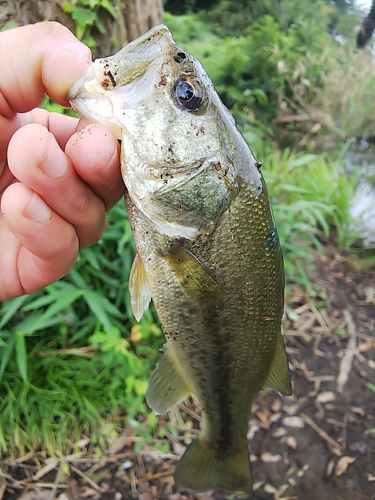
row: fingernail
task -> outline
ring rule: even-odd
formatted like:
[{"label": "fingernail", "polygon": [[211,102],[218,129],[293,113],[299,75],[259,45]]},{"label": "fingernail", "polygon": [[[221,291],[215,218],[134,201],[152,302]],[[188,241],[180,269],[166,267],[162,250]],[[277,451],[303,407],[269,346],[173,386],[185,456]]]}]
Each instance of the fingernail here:
[{"label": "fingernail", "polygon": [[46,154],[46,158],[44,162],[40,164],[40,169],[48,176],[52,178],[57,178],[61,176],[66,172],[68,164],[64,153],[54,141],[50,137],[50,143],[49,148]]},{"label": "fingernail", "polygon": [[50,209],[38,195],[32,193],[31,199],[27,207],[24,212],[24,216],[29,219],[35,222],[42,223],[47,221],[51,219],[52,213]]}]

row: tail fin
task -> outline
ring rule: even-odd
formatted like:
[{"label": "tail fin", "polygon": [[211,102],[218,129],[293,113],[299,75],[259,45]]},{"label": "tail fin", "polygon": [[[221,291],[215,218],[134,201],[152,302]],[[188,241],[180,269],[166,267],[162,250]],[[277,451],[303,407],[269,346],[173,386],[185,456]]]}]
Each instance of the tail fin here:
[{"label": "tail fin", "polygon": [[234,492],[250,494],[252,487],[252,476],[248,450],[234,456],[219,458],[203,443],[198,439],[190,444],[176,467],[175,476],[175,480],[178,485],[187,489],[197,492],[201,492],[216,489],[221,489],[230,492]]}]

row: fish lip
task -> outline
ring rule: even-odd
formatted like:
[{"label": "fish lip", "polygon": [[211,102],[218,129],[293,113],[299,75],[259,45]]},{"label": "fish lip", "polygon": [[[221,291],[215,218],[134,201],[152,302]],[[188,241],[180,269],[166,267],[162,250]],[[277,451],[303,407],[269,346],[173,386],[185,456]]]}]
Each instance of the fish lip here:
[{"label": "fish lip", "polygon": [[[171,33],[165,25],[159,24],[143,35],[134,40],[112,56],[96,59],[82,76],[71,85],[67,95],[67,99],[77,113],[91,120],[96,114],[89,108],[93,108],[93,102],[98,108],[100,100],[108,100],[107,104],[102,103],[102,108],[104,108],[108,117],[110,108],[115,109],[112,102],[113,97],[112,90],[116,94],[117,85],[124,86],[133,83],[146,72],[147,68],[164,53],[168,52],[175,43]],[[128,81],[122,82],[122,74],[126,76]]]},{"label": "fish lip", "polygon": [[94,63],[92,63],[82,76],[72,84],[69,90],[67,95],[67,99],[69,102],[73,101],[78,98],[78,96],[84,92],[87,92],[85,84],[90,76],[90,80],[96,80],[96,76],[95,67]]},{"label": "fish lip", "polygon": [[[138,57],[144,59],[151,56],[147,53],[156,43],[159,47],[158,52],[165,52],[170,49],[173,45],[176,45],[171,32],[166,25],[160,23],[149,30],[126,45],[118,52],[111,56],[111,59],[122,59],[127,53],[131,53],[133,58],[137,59]],[[152,58],[155,56],[155,51],[151,50]]]},{"label": "fish lip", "polygon": [[122,139],[122,127],[115,118],[114,105],[113,99],[107,93],[98,83],[97,70],[97,66],[94,62],[86,72],[77,81],[73,83],[67,95],[67,99],[74,110],[80,117],[95,123],[99,122],[109,127],[115,137],[120,140]]}]

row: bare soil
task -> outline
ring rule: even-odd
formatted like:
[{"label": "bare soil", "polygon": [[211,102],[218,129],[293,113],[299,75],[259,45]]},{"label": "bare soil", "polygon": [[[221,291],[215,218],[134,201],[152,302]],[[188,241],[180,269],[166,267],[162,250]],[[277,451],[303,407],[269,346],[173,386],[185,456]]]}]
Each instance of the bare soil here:
[{"label": "bare soil", "polygon": [[[296,287],[289,294],[287,302],[290,309],[284,331],[291,368],[294,391],[293,397],[282,398],[272,391],[265,391],[256,397],[249,425],[249,441],[254,480],[253,500],[375,500],[375,269],[360,271],[359,260],[352,255],[342,255],[328,245],[323,255],[317,256],[313,279],[320,296],[313,299],[303,290]],[[234,498],[218,491],[200,495],[178,492],[172,478],[175,462],[184,450],[184,443],[199,432],[199,411],[192,401],[189,405],[160,418],[159,426],[155,431],[155,440],[144,447],[141,453],[134,453],[138,430],[127,429],[113,444],[104,457],[95,459],[83,450],[81,455],[73,455],[62,460],[48,460],[43,455],[22,457],[0,463],[0,500],[77,500],[81,499],[104,500],[151,500],[155,499],[180,500],[223,500]],[[161,428],[165,434],[160,437]]]}]

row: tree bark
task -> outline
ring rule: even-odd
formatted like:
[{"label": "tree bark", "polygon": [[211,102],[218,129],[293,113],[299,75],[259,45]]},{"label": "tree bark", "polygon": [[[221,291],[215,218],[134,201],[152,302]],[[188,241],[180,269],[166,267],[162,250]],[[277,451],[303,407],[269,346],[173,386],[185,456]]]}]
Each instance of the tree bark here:
[{"label": "tree bark", "polygon": [[[94,57],[111,55],[127,43],[162,21],[163,9],[163,0],[112,0],[111,4],[116,14],[116,19],[105,9],[101,7],[96,11],[98,18],[106,30],[102,34],[95,26],[91,27],[90,34],[95,40],[98,49],[94,51]],[[76,23],[68,13],[64,12],[62,5],[64,0],[3,0],[0,4],[0,29],[7,24],[18,26],[49,20],[57,21],[66,26],[74,33],[76,33]],[[75,7],[83,7],[79,3]]]}]

